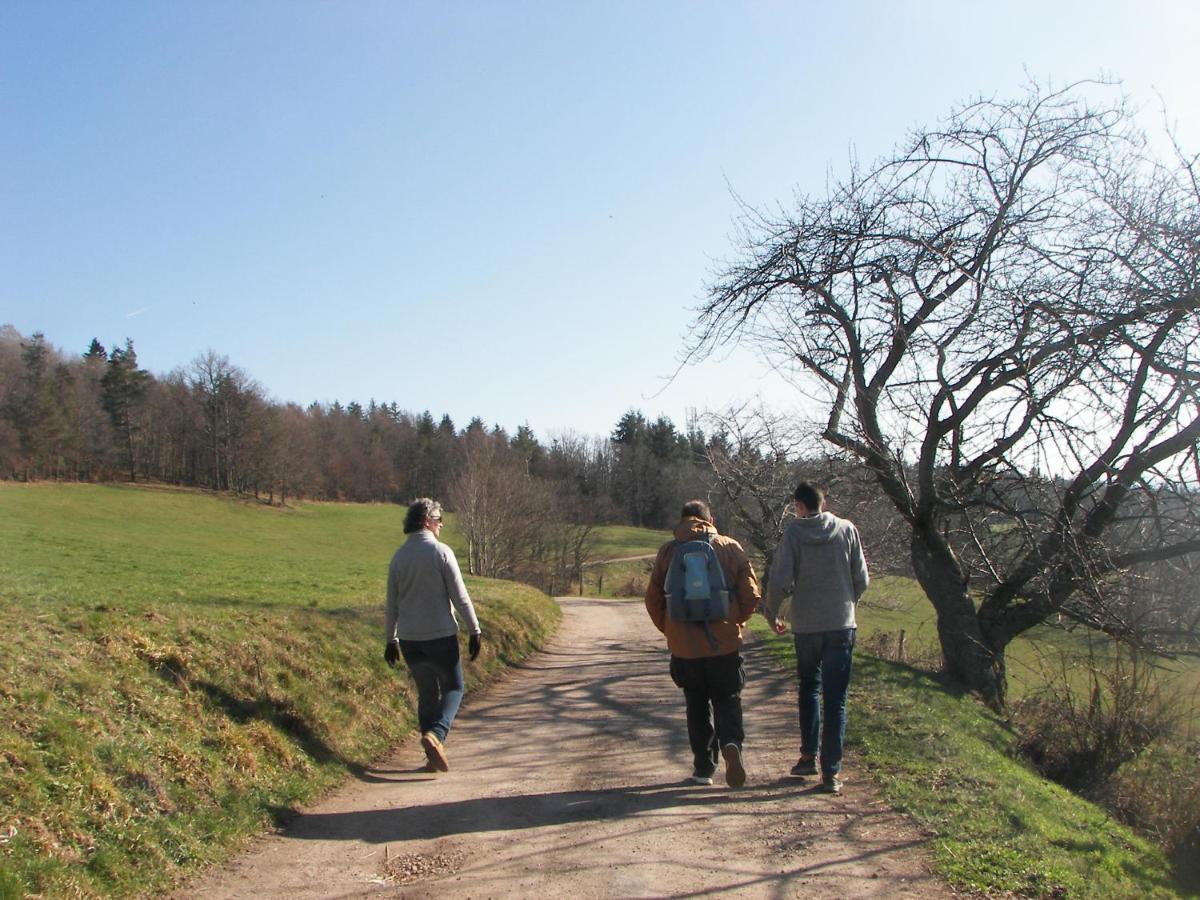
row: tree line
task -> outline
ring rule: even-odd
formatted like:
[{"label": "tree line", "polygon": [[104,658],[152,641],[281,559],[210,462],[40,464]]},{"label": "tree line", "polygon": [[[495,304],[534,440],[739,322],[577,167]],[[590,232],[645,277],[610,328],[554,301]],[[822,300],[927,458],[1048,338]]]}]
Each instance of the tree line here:
[{"label": "tree line", "polygon": [[10,480],[153,481],[249,494],[277,503],[297,498],[359,502],[404,502],[423,494],[447,499],[465,469],[498,465],[512,475],[569,485],[601,521],[662,528],[688,480],[686,469],[697,458],[696,435],[682,436],[666,416],[650,421],[640,412],[629,411],[618,423],[610,440],[566,432],[543,444],[526,425],[511,434],[476,417],[459,429],[448,415],[409,412],[394,402],[300,404],[273,402],[257,382],[227,358],[211,350],[161,377],[140,368],[132,340],[108,349],[96,339],[77,357],[52,346],[40,332],[26,338],[7,324],[0,329],[0,476]]}]

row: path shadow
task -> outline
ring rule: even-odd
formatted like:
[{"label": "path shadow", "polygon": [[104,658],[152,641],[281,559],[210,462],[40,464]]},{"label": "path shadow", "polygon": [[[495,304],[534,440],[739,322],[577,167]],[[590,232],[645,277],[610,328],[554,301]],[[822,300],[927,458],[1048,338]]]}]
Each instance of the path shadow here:
[{"label": "path shadow", "polygon": [[711,807],[719,814],[722,805],[768,803],[783,799],[777,785],[764,785],[733,791],[681,782],[601,789],[522,794],[353,812],[293,814],[283,807],[274,810],[278,822],[287,822],[285,837],[300,840],[341,840],[377,843],[434,839],[479,832],[512,831],[556,826],[570,823],[625,819],[665,808]]}]

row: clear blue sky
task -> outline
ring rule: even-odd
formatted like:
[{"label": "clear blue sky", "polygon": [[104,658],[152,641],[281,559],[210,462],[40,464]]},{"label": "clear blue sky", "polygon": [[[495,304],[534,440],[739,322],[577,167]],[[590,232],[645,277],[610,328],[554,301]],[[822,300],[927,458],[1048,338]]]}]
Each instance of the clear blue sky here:
[{"label": "clear blue sky", "polygon": [[867,161],[978,92],[1015,95],[1028,75],[1058,83],[1101,75],[1116,76],[1156,123],[1159,94],[1190,148],[1200,148],[1200,4],[1185,2],[594,2],[162,2],[7,0],[0,7],[0,320],[75,354],[96,337],[108,346],[132,337],[142,365],[161,375],[211,349],[226,355],[278,401],[396,401],[403,409],[448,412],[461,427],[474,414],[512,430],[528,422],[542,439],[562,430],[604,435],[629,407],[684,422],[687,411],[760,394],[780,408],[797,400],[746,354],[687,369],[663,389],[714,262],[730,255],[737,194],[758,207],[822,189],[853,152]]}]

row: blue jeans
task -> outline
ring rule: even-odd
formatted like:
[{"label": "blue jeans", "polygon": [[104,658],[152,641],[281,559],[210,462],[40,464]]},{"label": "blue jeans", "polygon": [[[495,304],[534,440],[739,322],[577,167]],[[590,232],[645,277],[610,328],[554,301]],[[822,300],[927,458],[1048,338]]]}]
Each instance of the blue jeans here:
[{"label": "blue jeans", "polygon": [[802,754],[818,756],[822,774],[831,775],[840,772],[845,733],[846,701],[852,666],[852,655],[857,629],[852,629],[794,634],[794,640],[797,664],[799,721]]},{"label": "blue jeans", "polygon": [[457,635],[425,641],[400,640],[399,644],[402,656],[416,685],[418,696],[417,711],[419,727],[422,734],[431,732],[441,741],[445,740],[462,702],[465,685]]}]

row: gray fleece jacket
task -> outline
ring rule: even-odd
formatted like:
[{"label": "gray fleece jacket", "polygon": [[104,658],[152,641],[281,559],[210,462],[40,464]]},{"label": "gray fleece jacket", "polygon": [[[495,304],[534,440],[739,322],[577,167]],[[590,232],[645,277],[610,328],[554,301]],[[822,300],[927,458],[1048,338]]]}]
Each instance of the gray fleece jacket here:
[{"label": "gray fleece jacket", "polygon": [[480,633],[480,627],[473,605],[465,587],[456,558],[450,547],[438,541],[427,528],[411,534],[393,556],[388,573],[385,640],[429,640],[455,635],[459,629],[454,609],[462,616],[470,633]]},{"label": "gray fleece jacket", "polygon": [[855,606],[870,582],[858,529],[848,520],[823,512],[818,515],[795,519],[786,527],[772,563],[764,604],[768,619],[774,622],[784,599],[790,592],[792,632],[808,633],[856,628]]}]

